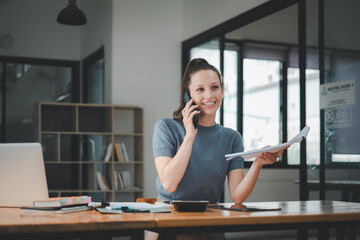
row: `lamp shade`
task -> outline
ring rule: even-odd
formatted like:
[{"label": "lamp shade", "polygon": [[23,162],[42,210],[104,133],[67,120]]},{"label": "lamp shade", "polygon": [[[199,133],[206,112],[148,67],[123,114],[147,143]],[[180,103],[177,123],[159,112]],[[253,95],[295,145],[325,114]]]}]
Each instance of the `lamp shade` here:
[{"label": "lamp shade", "polygon": [[60,11],[60,12],[57,17],[57,22],[61,23],[61,24],[77,26],[79,25],[83,25],[87,22],[85,14],[78,8],[76,4],[76,0],[69,0],[69,4],[67,7]]}]

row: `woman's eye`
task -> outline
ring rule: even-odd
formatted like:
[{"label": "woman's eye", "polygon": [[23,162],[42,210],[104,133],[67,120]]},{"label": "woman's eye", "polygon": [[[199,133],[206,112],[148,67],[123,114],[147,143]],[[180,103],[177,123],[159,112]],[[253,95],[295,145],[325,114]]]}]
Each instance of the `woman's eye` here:
[{"label": "woman's eye", "polygon": [[214,86],[212,87],[214,90],[219,88],[219,86]]},{"label": "woman's eye", "polygon": [[196,90],[199,92],[204,90],[202,89],[204,88],[200,88]]}]

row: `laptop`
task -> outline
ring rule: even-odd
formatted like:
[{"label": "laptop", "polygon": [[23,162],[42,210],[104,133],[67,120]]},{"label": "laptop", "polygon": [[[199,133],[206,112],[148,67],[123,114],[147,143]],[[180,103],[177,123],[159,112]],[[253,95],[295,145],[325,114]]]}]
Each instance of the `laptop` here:
[{"label": "laptop", "polygon": [[44,199],[49,197],[43,157],[41,145],[38,143],[7,143],[5,144],[0,144],[0,207],[11,207],[32,206],[34,200]]}]

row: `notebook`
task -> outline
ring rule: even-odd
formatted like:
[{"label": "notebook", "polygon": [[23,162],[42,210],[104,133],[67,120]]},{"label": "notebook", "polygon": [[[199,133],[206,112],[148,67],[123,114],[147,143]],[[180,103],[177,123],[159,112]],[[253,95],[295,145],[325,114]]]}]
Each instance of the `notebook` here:
[{"label": "notebook", "polygon": [[0,144],[0,207],[11,207],[32,206],[34,200],[49,198],[46,178],[41,145],[38,143],[8,143],[6,144]]}]

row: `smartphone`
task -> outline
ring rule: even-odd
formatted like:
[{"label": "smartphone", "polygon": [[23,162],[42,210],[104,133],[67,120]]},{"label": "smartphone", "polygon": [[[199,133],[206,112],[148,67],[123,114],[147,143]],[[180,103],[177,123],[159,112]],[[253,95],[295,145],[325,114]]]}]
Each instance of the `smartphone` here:
[{"label": "smartphone", "polygon": [[[195,129],[197,128],[199,119],[199,114],[195,114],[193,118],[193,124]],[[185,104],[191,100],[190,96],[188,92],[185,92],[184,97]],[[193,101],[192,105],[196,105]],[[196,108],[194,111],[197,110]]]}]

